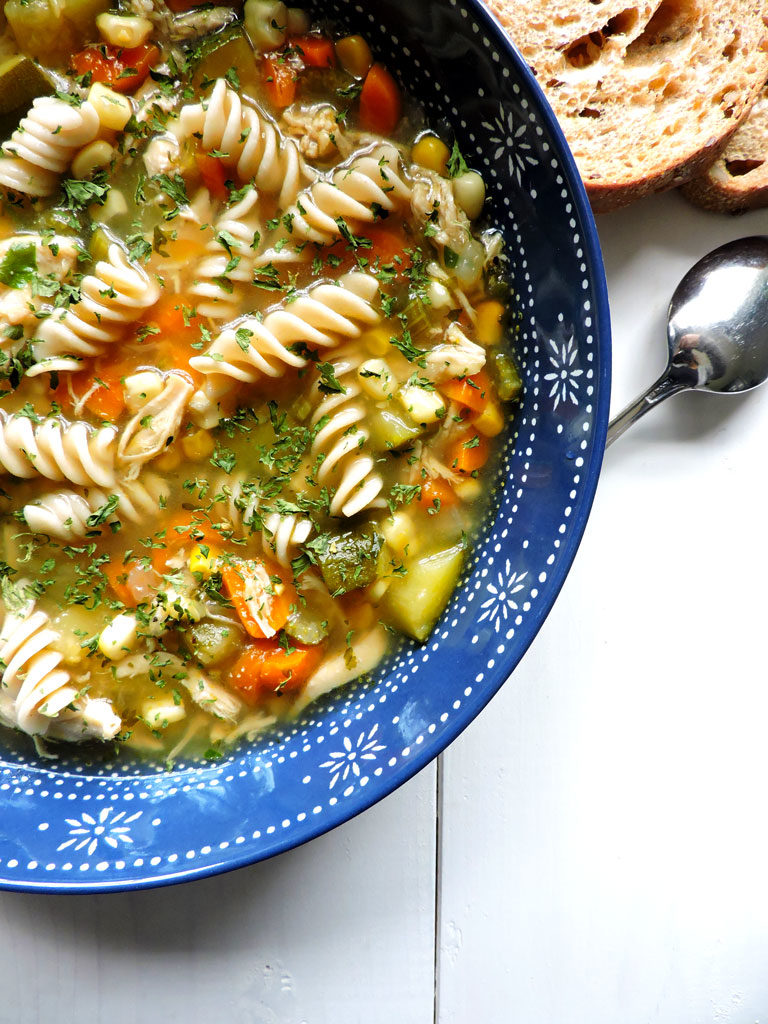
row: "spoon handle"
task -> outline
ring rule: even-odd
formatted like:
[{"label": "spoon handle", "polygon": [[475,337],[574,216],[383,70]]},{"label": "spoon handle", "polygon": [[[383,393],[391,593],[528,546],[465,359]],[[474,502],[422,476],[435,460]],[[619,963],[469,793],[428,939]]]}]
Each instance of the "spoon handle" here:
[{"label": "spoon handle", "polygon": [[627,407],[610,422],[607,433],[606,442],[606,449],[627,430],[649,411],[671,396],[687,389],[689,385],[680,381],[673,380],[666,372],[644,393]]}]

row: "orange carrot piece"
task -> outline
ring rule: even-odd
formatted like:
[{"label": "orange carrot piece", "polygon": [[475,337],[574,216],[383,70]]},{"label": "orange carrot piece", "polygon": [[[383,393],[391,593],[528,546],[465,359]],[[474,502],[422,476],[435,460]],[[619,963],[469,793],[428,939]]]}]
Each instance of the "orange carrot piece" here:
[{"label": "orange carrot piece", "polygon": [[395,129],[400,119],[402,108],[402,100],[398,85],[388,70],[382,64],[374,64],[366,76],[360,96],[360,118],[364,127],[384,135],[390,135]]},{"label": "orange carrot piece", "polygon": [[101,565],[101,571],[108,581],[117,598],[127,607],[136,607],[138,602],[134,598],[132,593],[126,582],[128,574],[136,563],[135,561],[130,561],[126,564],[116,560],[111,560]]},{"label": "orange carrot piece", "polygon": [[448,446],[447,459],[447,465],[452,469],[463,474],[470,474],[478,470],[487,462],[490,455],[490,444],[488,439],[470,427]]},{"label": "orange carrot piece", "polygon": [[221,549],[223,540],[219,532],[213,528],[208,518],[201,512],[184,512],[176,515],[166,529],[164,537],[161,542],[164,546],[153,549],[151,558],[153,567],[161,575],[165,572],[169,559],[183,547],[201,544]]},{"label": "orange carrot piece", "polygon": [[429,477],[421,483],[421,490],[418,502],[421,507],[432,513],[438,512],[444,508],[455,506],[458,502],[458,498],[448,481]]},{"label": "orange carrot piece", "polygon": [[295,100],[297,75],[295,69],[285,60],[276,55],[263,57],[262,74],[268,97],[275,108],[282,109],[290,105]]},{"label": "orange carrot piece", "polygon": [[490,379],[486,371],[482,370],[478,373],[469,377],[451,379],[439,385],[440,391],[448,398],[458,405],[477,413],[483,412],[491,396],[493,387]]},{"label": "orange carrot piece", "polygon": [[257,564],[265,570],[271,581],[267,588],[263,583],[263,574],[255,571],[257,563],[253,562],[240,561],[223,569],[222,574],[224,589],[247,632],[254,638],[265,638],[265,633],[259,620],[266,620],[274,632],[281,629],[288,619],[291,607],[296,601],[295,588],[284,579],[278,566],[266,560]]},{"label": "orange carrot piece", "polygon": [[227,172],[220,159],[205,153],[196,153],[195,161],[204,185],[215,199],[225,202],[229,199],[229,191],[226,185],[227,177]]},{"label": "orange carrot piece", "polygon": [[335,67],[335,53],[334,46],[330,39],[320,36],[309,35],[290,39],[289,46],[300,49],[303,62],[307,67],[322,68]]},{"label": "orange carrot piece", "polygon": [[229,684],[250,704],[256,704],[269,697],[299,690],[306,682],[322,658],[323,645],[308,646],[296,643],[288,653],[276,639],[257,639],[250,642],[229,673]]}]

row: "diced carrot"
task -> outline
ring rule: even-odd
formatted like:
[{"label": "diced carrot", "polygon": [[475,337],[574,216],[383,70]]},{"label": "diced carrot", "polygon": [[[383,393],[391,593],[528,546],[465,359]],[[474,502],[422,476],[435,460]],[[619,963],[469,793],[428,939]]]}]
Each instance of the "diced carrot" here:
[{"label": "diced carrot", "polygon": [[147,79],[150,69],[160,60],[160,49],[154,44],[143,44],[134,48],[128,49],[102,44],[90,46],[75,54],[72,59],[72,67],[77,75],[91,74],[90,81],[106,84],[115,91],[122,93],[132,93]]},{"label": "diced carrot", "polygon": [[482,413],[492,395],[493,387],[489,375],[482,369],[480,372],[469,377],[451,379],[439,385],[439,389],[445,396],[458,405],[477,413]]},{"label": "diced carrot", "polygon": [[126,581],[128,574],[136,563],[135,561],[130,561],[126,564],[115,559],[103,563],[100,568],[118,599],[128,607],[136,607],[137,603]]},{"label": "diced carrot", "polygon": [[230,672],[229,685],[240,693],[249,704],[256,704],[267,698],[298,690],[305,684],[322,658],[323,645],[309,646],[295,643],[288,653],[276,639],[256,639],[250,642]]},{"label": "diced carrot", "polygon": [[421,483],[421,490],[419,498],[419,505],[431,513],[438,513],[441,509],[453,506],[458,503],[458,498],[448,481],[429,477]]},{"label": "diced carrot", "polygon": [[362,236],[369,239],[372,244],[371,249],[362,250],[363,254],[371,261],[378,260],[381,265],[394,264],[395,268],[401,271],[411,264],[411,259],[404,254],[407,243],[403,234],[381,223],[376,223],[366,227],[360,232]]},{"label": "diced carrot", "polygon": [[365,79],[360,96],[360,116],[363,126],[382,135],[391,135],[400,120],[402,109],[402,102],[399,87],[389,71],[382,64],[373,64]]},{"label": "diced carrot", "polygon": [[216,530],[203,512],[184,512],[176,515],[167,527],[163,538],[160,542],[164,546],[153,549],[151,558],[153,567],[158,573],[163,574],[171,557],[185,546],[191,547],[196,544],[202,544],[210,547],[221,548],[223,542],[221,534]]},{"label": "diced carrot", "polygon": [[[276,564],[264,559],[238,562],[223,569],[222,574],[224,589],[247,632],[256,639],[272,635],[284,626],[289,616],[291,607],[296,602],[296,592]],[[271,632],[264,632],[263,623],[266,623]]]},{"label": "diced carrot", "polygon": [[490,455],[490,444],[487,438],[470,427],[448,446],[447,457],[447,463],[448,467],[462,474],[470,474],[478,470],[487,462]]},{"label": "diced carrot", "polygon": [[286,59],[276,55],[263,57],[262,74],[268,97],[275,108],[282,109],[290,105],[295,100],[297,75],[295,69]]},{"label": "diced carrot", "polygon": [[155,349],[155,358],[159,369],[179,369],[191,374],[196,381],[198,379],[188,365],[192,356],[199,354],[199,349],[192,348],[193,344],[199,344],[201,339],[200,328],[201,321],[198,317],[195,308],[195,300],[182,294],[163,294],[157,304],[151,309],[146,318],[145,324],[151,328],[157,328],[157,332],[148,334],[146,343]]},{"label": "diced carrot", "polygon": [[224,202],[229,199],[229,191],[226,185],[227,173],[225,168],[220,159],[205,153],[197,153],[195,157],[196,164],[200,173],[203,183],[213,197]]},{"label": "diced carrot", "polygon": [[303,62],[307,67],[328,68],[335,66],[335,53],[334,46],[330,39],[320,36],[307,35],[290,39],[289,46],[300,49]]}]

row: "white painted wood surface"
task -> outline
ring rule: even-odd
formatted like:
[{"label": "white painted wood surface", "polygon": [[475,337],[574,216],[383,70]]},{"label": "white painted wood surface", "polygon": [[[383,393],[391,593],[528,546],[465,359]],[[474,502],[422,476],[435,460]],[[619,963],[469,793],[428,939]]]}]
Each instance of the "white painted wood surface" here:
[{"label": "white painted wood surface", "polygon": [[[610,452],[584,546],[552,616],[514,678],[443,759],[440,793],[440,852],[436,858],[436,772],[434,766],[372,811],[312,844],[252,869],[156,893],[58,898],[0,893],[0,1024],[401,1024],[752,1024],[768,1020],[768,819],[764,797],[768,775],[768,685],[765,658],[768,391],[734,400],[680,396],[633,430]],[[720,242],[768,227],[768,214],[733,220],[699,214],[675,196],[657,197],[601,221],[615,326],[615,409],[619,408],[663,367],[664,313],[671,289],[691,262]]]},{"label": "white painted wood surface", "polygon": [[[753,1023],[768,1020],[768,781],[766,629],[768,391],[738,398],[678,395],[610,449],[585,541],[555,609],[523,664],[498,697],[446,755],[443,776],[439,1005],[440,1024],[617,1024]],[[698,213],[675,196],[657,197],[600,220],[614,321],[614,412],[659,374],[665,362],[665,311],[672,289],[690,264],[719,243],[768,228],[765,213],[737,220]]]}]

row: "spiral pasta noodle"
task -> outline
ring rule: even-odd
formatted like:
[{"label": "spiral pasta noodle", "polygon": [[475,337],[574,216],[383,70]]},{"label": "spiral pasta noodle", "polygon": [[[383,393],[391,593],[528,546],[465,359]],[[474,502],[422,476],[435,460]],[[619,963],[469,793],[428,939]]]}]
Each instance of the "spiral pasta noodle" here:
[{"label": "spiral pasta noodle", "polygon": [[282,514],[274,512],[264,516],[262,538],[265,551],[273,556],[278,563],[286,567],[290,567],[293,560],[296,556],[301,545],[309,539],[313,528],[310,520],[298,514]]},{"label": "spiral pasta noodle", "polygon": [[79,689],[72,684],[69,672],[62,666],[63,654],[54,648],[60,636],[51,626],[48,615],[35,607],[33,600],[17,611],[7,611],[0,635],[0,662],[4,667],[0,681],[0,718],[31,735],[73,740],[114,738],[120,730],[121,720],[108,700],[80,695]]},{"label": "spiral pasta noodle", "polygon": [[363,360],[362,354],[350,351],[333,360],[332,365],[336,379],[344,388],[344,392],[325,395],[318,404],[310,420],[311,427],[318,428],[310,450],[313,457],[322,457],[316,479],[320,486],[327,486],[331,494],[330,515],[350,517],[374,505],[383,486],[383,480],[375,470],[375,460],[365,447],[369,436],[365,423],[367,416],[365,403],[358,401],[361,392],[355,372]]},{"label": "spiral pasta noodle", "polygon": [[411,187],[403,176],[398,151],[392,146],[383,146],[364,156],[355,158],[350,164],[335,171],[330,180],[321,179],[302,192],[295,204],[283,216],[283,222],[290,225],[289,232],[294,238],[319,244],[330,244],[343,235],[339,220],[353,224],[373,223],[382,211],[391,212],[410,201]]},{"label": "spiral pasta noodle", "polygon": [[359,272],[351,272],[338,279],[338,283],[317,285],[288,305],[277,308],[262,320],[250,317],[230,326],[220,333],[205,354],[191,358],[190,366],[200,372],[252,383],[263,377],[280,378],[286,367],[303,368],[308,364],[307,358],[291,348],[298,343],[321,349],[333,348],[340,340],[360,337],[361,325],[370,326],[380,321],[381,313],[371,305],[379,290],[378,282],[373,276]]},{"label": "spiral pasta noodle", "polygon": [[1,145],[3,155],[0,159],[0,184],[16,192],[36,197],[50,196],[56,190],[60,176],[66,171],[76,152],[95,138],[100,128],[100,119],[94,106],[87,100],[77,107],[57,98],[48,96],[35,99],[30,109],[8,141]]},{"label": "spiral pasta noodle", "polygon": [[79,369],[81,358],[99,354],[106,345],[114,342],[124,335],[126,327],[140,319],[144,312],[156,302],[159,296],[159,286],[137,265],[129,260],[118,244],[111,244],[108,251],[108,259],[97,261],[94,274],[84,277],[80,289],[80,301],[61,312],[57,310],[41,323],[32,344],[36,365],[27,371],[30,377],[51,371],[70,371]]},{"label": "spiral pasta noodle", "polygon": [[[27,525],[32,532],[64,540],[83,537],[91,530],[98,528],[98,524],[88,525],[101,510],[110,510],[105,516],[105,522],[128,522],[138,524],[148,521],[157,514],[158,509],[168,496],[169,487],[162,478],[152,473],[146,473],[143,477],[114,486],[108,492],[97,488],[91,488],[82,493],[72,490],[61,490],[49,493],[24,506],[23,513]],[[112,498],[118,499],[113,509],[108,509]]]},{"label": "spiral pasta noodle", "polygon": [[35,424],[24,414],[8,414],[0,411],[0,467],[18,478],[32,478],[38,475],[57,481],[65,480],[80,486],[98,485],[108,487],[114,483],[117,429],[111,425],[96,429],[83,422],[69,423],[53,416]]},{"label": "spiral pasta noodle", "polygon": [[278,129],[254,107],[246,105],[224,79],[218,79],[208,99],[200,103],[186,105],[180,110],[177,130],[182,139],[199,135],[204,151],[209,152],[214,150],[227,155],[219,157],[223,164],[234,169],[242,182],[254,181],[258,188],[271,195],[277,195],[279,206],[285,207],[294,202],[304,182],[311,176],[294,141],[284,139]]}]

